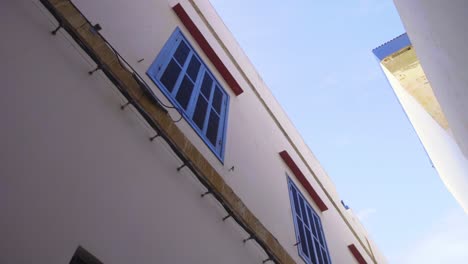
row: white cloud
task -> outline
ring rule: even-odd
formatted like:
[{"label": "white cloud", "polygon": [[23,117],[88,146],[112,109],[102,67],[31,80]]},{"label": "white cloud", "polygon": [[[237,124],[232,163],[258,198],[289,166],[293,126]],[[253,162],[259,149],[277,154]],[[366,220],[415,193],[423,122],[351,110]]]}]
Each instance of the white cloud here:
[{"label": "white cloud", "polygon": [[460,264],[464,264],[468,263],[468,216],[460,210],[451,212],[435,223],[435,224],[428,232],[409,248],[407,252],[398,263],[412,263],[437,264],[441,263]]}]

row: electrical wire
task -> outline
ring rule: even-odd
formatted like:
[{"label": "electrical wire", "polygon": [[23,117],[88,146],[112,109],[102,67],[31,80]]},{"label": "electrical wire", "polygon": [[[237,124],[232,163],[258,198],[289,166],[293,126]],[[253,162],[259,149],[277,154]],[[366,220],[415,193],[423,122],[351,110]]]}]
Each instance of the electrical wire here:
[{"label": "electrical wire", "polygon": [[179,113],[180,117],[176,120],[172,119],[172,117],[171,116],[172,121],[176,123],[182,120],[183,116],[182,112],[179,107],[174,106],[170,106],[163,103],[154,93],[150,92],[149,86],[148,85],[138,73],[134,69],[115,49],[98,31],[97,33],[106,44],[112,51],[116,57],[118,62],[119,62],[120,66],[126,69],[132,73],[133,78],[138,79],[137,82],[139,82],[145,86],[144,88],[151,93],[156,100],[159,104],[167,109],[174,109]]},{"label": "electrical wire", "polygon": [[[98,35],[111,50],[117,59],[121,67],[127,70],[132,73],[132,77],[138,82],[144,85],[144,89],[149,92],[156,101],[160,105],[164,108],[168,109],[172,109],[176,110],[179,115],[179,119],[174,119],[169,115],[171,119],[174,123],[180,122],[183,118],[182,110],[178,107],[165,104],[162,100],[152,92],[149,86],[133,67],[123,58],[107,40],[107,39],[102,36],[99,32],[95,31],[93,32]],[[90,64],[88,59],[84,57],[82,53],[78,50],[73,41],[72,41],[63,35],[66,40],[80,55],[86,61]],[[47,16],[48,13],[46,14],[37,1],[32,1],[34,4],[40,11],[42,13],[48,17],[49,22],[55,24],[53,20]],[[83,16],[85,20],[81,25],[75,28],[76,31],[82,28],[88,23],[93,29],[93,26],[87,18]],[[137,100],[141,99],[142,94]]]}]

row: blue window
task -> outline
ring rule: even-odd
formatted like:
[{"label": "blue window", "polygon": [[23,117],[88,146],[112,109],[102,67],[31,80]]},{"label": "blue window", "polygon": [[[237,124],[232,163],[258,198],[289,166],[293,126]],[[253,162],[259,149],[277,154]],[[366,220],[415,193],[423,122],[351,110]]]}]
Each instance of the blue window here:
[{"label": "blue window", "polygon": [[312,208],[293,182],[288,178],[288,184],[293,216],[295,227],[295,231],[298,244],[297,245],[299,254],[307,264],[330,264],[331,262],[326,244],[325,238],[320,219],[316,212]]},{"label": "blue window", "polygon": [[224,153],[226,127],[229,97],[225,91],[178,28],[177,28],[171,36],[157,57],[148,70],[147,74],[159,87],[162,91],[169,99],[175,107],[177,107],[184,117],[220,160],[223,161]]}]

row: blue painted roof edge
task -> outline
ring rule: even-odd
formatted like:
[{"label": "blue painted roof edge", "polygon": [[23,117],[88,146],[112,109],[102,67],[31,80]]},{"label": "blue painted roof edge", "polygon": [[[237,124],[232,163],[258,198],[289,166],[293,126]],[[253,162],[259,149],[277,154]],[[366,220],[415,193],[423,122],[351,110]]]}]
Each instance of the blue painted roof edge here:
[{"label": "blue painted roof edge", "polygon": [[374,49],[373,50],[374,55],[381,61],[382,60],[392,54],[406,47],[411,45],[411,43],[407,34],[408,33],[405,33],[385,43]]}]

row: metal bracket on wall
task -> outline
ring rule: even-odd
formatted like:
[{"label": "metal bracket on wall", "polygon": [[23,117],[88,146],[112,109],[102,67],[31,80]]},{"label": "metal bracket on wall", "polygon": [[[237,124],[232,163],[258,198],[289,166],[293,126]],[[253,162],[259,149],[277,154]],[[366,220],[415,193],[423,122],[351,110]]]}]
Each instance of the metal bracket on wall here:
[{"label": "metal bracket on wall", "polygon": [[232,215],[230,213],[222,219],[224,221],[230,217],[232,217]]},{"label": "metal bracket on wall", "polygon": [[248,238],[244,239],[243,238],[243,243],[245,243],[250,240],[255,239],[256,238],[252,235],[251,234]]},{"label": "metal bracket on wall", "polygon": [[101,70],[101,66],[99,64],[95,69],[88,72],[89,75],[91,75],[95,72],[99,70]]},{"label": "metal bracket on wall", "polygon": [[127,106],[131,104],[131,103],[129,100],[128,102],[120,106],[121,110],[124,110]]},{"label": "metal bracket on wall", "polygon": [[201,195],[202,198],[207,195],[212,193],[210,190],[202,194]]},{"label": "metal bracket on wall", "polygon": [[55,30],[51,31],[52,36],[53,35],[57,35],[55,34],[59,31],[58,30],[62,28],[62,24],[59,24],[59,25]]},{"label": "metal bracket on wall", "polygon": [[177,171],[179,171],[186,166],[188,165],[185,163],[183,164],[179,167],[178,166]]},{"label": "metal bracket on wall", "polygon": [[149,138],[150,141],[154,141],[154,139],[160,136],[159,133],[155,133],[157,134]]}]

